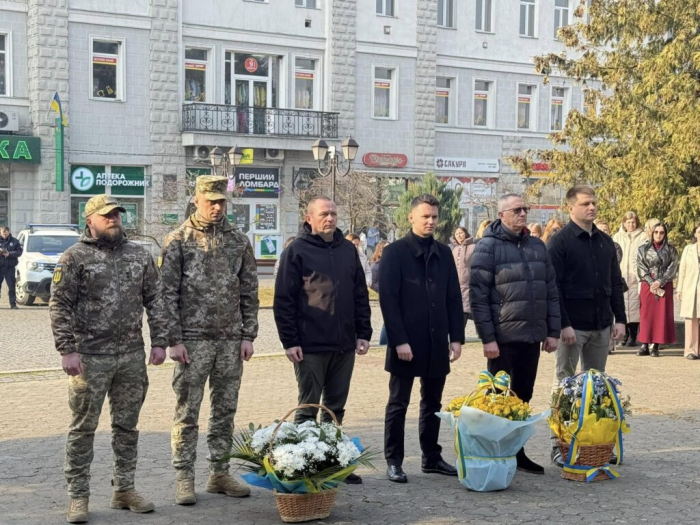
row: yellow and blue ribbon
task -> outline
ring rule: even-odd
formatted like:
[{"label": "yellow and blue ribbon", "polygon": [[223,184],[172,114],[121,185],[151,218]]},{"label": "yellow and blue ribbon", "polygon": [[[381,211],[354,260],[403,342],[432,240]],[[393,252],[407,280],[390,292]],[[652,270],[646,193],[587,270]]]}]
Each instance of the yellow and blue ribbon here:
[{"label": "yellow and blue ribbon", "polygon": [[487,391],[505,391],[509,390],[511,380],[509,375],[504,371],[499,371],[495,376],[486,370],[484,370],[479,373],[476,390],[465,401],[464,405],[468,405],[473,401],[485,395]]}]

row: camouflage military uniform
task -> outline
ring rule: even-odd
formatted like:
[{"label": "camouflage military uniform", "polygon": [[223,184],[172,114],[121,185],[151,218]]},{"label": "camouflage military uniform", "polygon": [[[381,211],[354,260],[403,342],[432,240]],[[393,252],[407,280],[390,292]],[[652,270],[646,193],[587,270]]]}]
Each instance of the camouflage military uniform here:
[{"label": "camouflage military uniform", "polygon": [[142,330],[143,308],[146,307],[153,346],[167,347],[167,324],[162,300],[159,273],[151,255],[141,247],[125,239],[111,247],[92,238],[87,229],[79,242],[64,253],[56,267],[49,309],[56,348],[63,355],[75,352],[81,354],[83,374],[69,377],[69,404],[73,415],[67,438],[65,471],[68,494],[72,499],[89,496],[90,467],[93,457],[93,442],[105,396],[109,396],[112,420],[113,482],[115,492],[134,489],[134,474],[136,465],[138,433],[136,429],[140,410],[148,388]]},{"label": "camouflage military uniform", "polygon": [[172,381],[177,403],[171,436],[172,460],[178,480],[194,479],[199,413],[207,377],[210,383],[211,409],[207,439],[211,472],[227,472],[230,464],[219,461],[231,451],[233,420],[236,411],[243,364],[240,359],[241,340],[253,341],[257,335],[258,289],[256,265],[251,245],[247,237],[224,219],[218,224],[206,224],[195,214],[167,237],[162,254],[161,270],[170,331],[170,346],[183,343],[190,358],[190,364],[177,363]]}]

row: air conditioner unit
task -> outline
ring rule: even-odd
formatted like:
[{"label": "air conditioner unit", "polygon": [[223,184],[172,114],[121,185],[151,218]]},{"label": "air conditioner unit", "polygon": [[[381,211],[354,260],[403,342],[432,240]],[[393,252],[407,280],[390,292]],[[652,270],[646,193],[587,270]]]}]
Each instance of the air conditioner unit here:
[{"label": "air conditioner unit", "polygon": [[284,150],[274,149],[266,149],[265,151],[265,155],[267,160],[283,160],[284,158]]},{"label": "air conditioner unit", "polygon": [[207,146],[197,146],[195,152],[195,159],[199,161],[209,161],[211,148]]},{"label": "air conditioner unit", "polygon": [[15,132],[19,130],[19,124],[18,113],[15,111],[0,111],[0,131],[5,132]]}]

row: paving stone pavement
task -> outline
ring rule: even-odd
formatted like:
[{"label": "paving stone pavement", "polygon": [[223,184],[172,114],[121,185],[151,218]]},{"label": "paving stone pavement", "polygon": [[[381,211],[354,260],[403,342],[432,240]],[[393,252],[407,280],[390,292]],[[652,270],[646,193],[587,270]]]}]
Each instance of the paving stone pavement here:
[{"label": "paving stone pavement", "polygon": [[[517,472],[510,489],[493,493],[472,493],[461,487],[455,478],[421,474],[416,424],[418,392],[416,383],[408,417],[406,470],[410,479],[407,485],[392,484],[384,478],[383,461],[377,460],[378,471],[363,470],[364,485],[343,487],[331,516],[323,524],[410,524],[414,525],[483,524],[561,524],[606,523],[697,524],[697,504],[700,487],[700,447],[697,440],[700,429],[700,363],[683,360],[680,349],[666,352],[660,359],[637,357],[628,349],[610,357],[608,370],[623,381],[624,394],[631,394],[635,409],[631,432],[625,440],[625,464],[619,468],[621,479],[587,484],[562,480],[558,469],[548,464],[549,448],[548,431],[543,423],[526,447],[531,458],[547,466],[544,477]],[[91,524],[173,525],[177,524],[260,525],[281,523],[271,493],[254,487],[252,497],[240,500],[204,493],[206,479],[206,439],[200,439],[197,479],[198,503],[192,507],[179,507],[173,503],[173,472],[169,463],[169,433],[175,400],[170,386],[172,369],[167,366],[149,368],[150,388],[142,413],[137,487],[156,503],[156,512],[144,516],[109,509],[111,459],[108,410],[106,406],[96,437],[92,477]],[[27,374],[9,375],[0,386],[0,525],[43,525],[64,523],[65,487],[62,473],[65,434],[69,418],[65,377],[50,374],[41,381],[27,380]],[[292,366],[284,357],[260,357],[245,365],[237,423],[269,423],[295,405],[296,391]],[[366,445],[381,451],[384,407],[388,394],[388,375],[383,370],[384,354],[377,350],[357,360],[346,416],[346,432],[360,436]],[[471,390],[485,362],[478,345],[468,345],[448,378],[444,401]],[[533,404],[536,411],[547,408],[554,358],[543,354]],[[445,459],[454,461],[450,431],[443,426],[441,436]],[[203,434],[210,409],[205,399],[201,416]]]}]

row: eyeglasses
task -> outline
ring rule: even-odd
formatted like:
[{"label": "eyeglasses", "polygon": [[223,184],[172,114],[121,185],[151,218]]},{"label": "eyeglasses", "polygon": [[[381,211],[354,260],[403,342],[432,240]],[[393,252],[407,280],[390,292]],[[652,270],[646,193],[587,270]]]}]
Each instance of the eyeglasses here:
[{"label": "eyeglasses", "polygon": [[510,209],[503,210],[503,212],[510,211],[514,213],[515,215],[519,215],[524,212],[526,214],[530,213],[531,208],[527,206],[523,206],[525,207],[518,207]]}]

